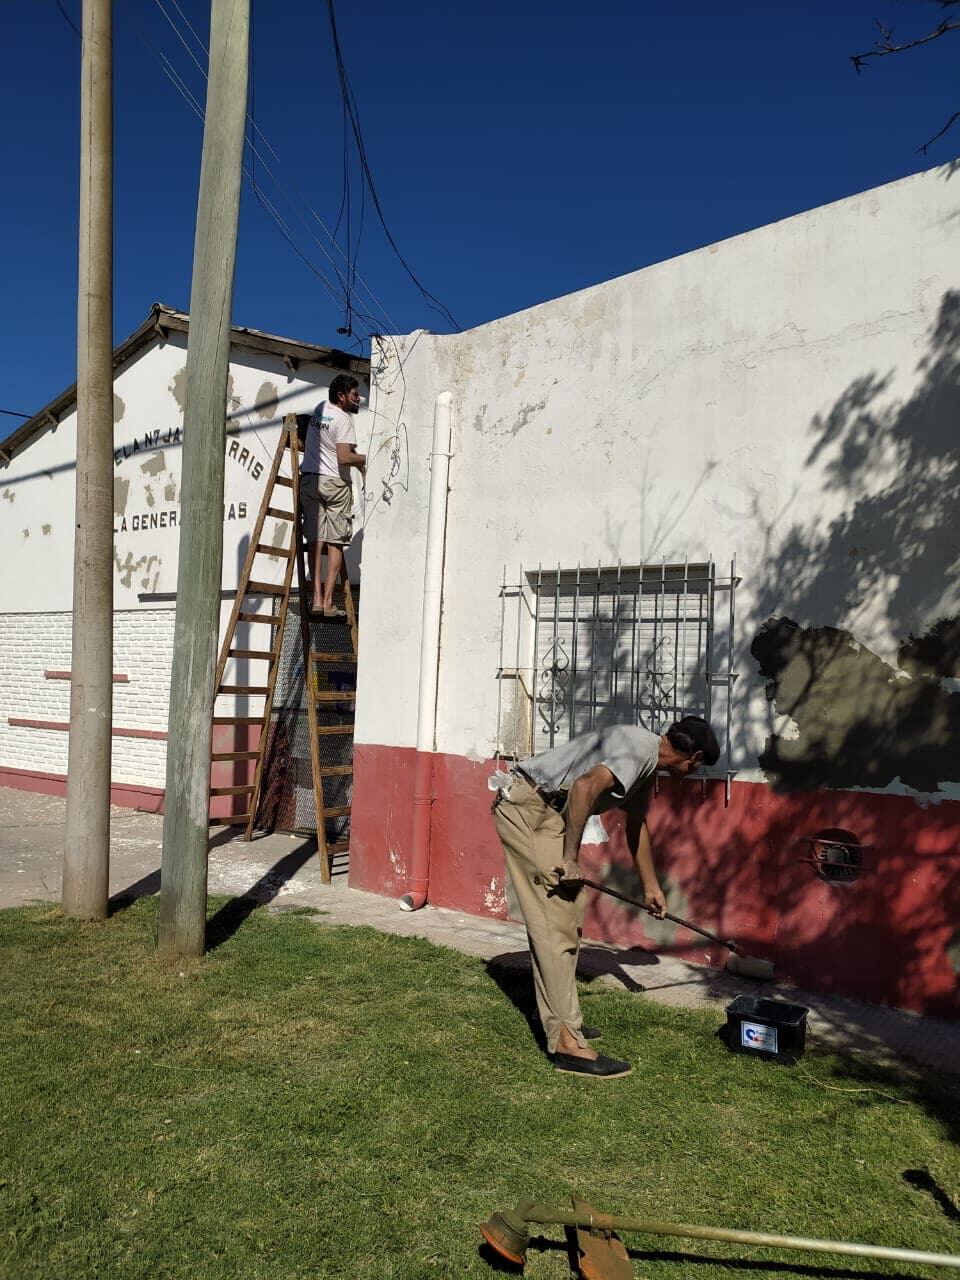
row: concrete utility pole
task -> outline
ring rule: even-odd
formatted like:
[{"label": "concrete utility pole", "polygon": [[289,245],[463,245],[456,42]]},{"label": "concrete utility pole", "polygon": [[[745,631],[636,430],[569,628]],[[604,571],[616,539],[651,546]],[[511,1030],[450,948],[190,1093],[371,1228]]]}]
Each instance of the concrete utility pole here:
[{"label": "concrete utility pole", "polygon": [[82,14],[77,406],[77,449],[70,719],[62,910],[70,917],[103,919],[107,916],[109,885],[113,645],[113,556],[112,172],[112,0],[83,0]]},{"label": "concrete utility pole", "polygon": [[226,388],[229,361],[231,316],[247,95],[249,46],[249,0],[212,0],[208,85],[191,292],[181,489],[181,511],[177,599],[169,715],[160,902],[159,951],[168,958],[202,955],[204,949],[209,835],[208,806],[211,731],[221,592]]}]

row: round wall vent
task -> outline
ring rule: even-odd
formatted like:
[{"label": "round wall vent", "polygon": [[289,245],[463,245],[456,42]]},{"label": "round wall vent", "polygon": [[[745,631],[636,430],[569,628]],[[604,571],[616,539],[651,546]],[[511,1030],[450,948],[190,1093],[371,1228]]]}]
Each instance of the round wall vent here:
[{"label": "round wall vent", "polygon": [[825,829],[809,840],[812,856],[810,860],[818,876],[822,879],[832,883],[851,883],[859,877],[863,869],[862,846],[854,834],[844,829]]}]

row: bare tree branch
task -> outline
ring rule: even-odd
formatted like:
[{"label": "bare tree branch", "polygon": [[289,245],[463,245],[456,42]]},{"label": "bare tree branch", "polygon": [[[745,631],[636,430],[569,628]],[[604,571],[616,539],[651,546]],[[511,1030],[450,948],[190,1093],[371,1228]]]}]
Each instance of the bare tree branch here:
[{"label": "bare tree branch", "polygon": [[[868,59],[877,58],[919,47],[938,39],[954,30],[960,29],[960,21],[950,23],[945,19],[931,33],[899,45],[893,44],[893,29],[885,27],[880,21],[876,22],[881,35],[871,50],[850,57],[858,74]],[[944,5],[954,3],[956,0],[940,0]]]},{"label": "bare tree branch", "polygon": [[[944,19],[934,30],[925,35],[901,44],[894,44],[893,27],[887,27],[877,19],[876,24],[880,34],[872,49],[856,55],[851,55],[851,60],[858,75],[863,70],[868,60],[904,52],[924,45],[939,39],[954,30],[960,30],[960,21],[950,22]],[[917,149],[919,153],[925,156],[931,146],[945,135],[960,118],[960,110],[951,116],[940,130]],[[936,0],[942,11],[958,4],[960,0]]]},{"label": "bare tree branch", "polygon": [[960,111],[956,111],[936,135],[931,138],[918,149],[919,153],[926,155],[929,147],[931,146],[948,132],[953,125],[960,117]]}]

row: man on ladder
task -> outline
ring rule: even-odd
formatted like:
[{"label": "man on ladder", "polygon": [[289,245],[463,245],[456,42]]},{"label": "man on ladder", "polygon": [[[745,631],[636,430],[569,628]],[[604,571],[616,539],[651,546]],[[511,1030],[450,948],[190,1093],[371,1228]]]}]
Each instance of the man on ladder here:
[{"label": "man on ladder", "polygon": [[[350,468],[364,469],[366,456],[356,451],[356,435],[352,416],[358,412],[361,404],[358,379],[347,374],[339,374],[330,383],[327,400],[318,405],[308,424],[300,470],[299,492],[308,551],[312,592],[310,615],[328,618],[343,618],[346,612],[334,604],[334,589],[344,567],[344,549],[352,537],[353,497]],[[325,550],[327,555],[326,575],[322,577],[322,557]]]}]

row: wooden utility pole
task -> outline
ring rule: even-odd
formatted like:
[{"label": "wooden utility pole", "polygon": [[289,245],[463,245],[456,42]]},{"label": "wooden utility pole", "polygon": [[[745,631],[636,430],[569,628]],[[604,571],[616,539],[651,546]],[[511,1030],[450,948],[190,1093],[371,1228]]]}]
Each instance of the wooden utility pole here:
[{"label": "wooden utility pole", "polygon": [[83,0],[82,15],[76,477],[70,720],[62,910],[71,917],[103,919],[107,916],[109,883],[113,639],[113,556],[112,183],[112,0]]},{"label": "wooden utility pole", "polygon": [[201,955],[204,951],[207,880],[210,744],[221,593],[226,391],[230,348],[231,316],[247,95],[249,46],[249,0],[212,0],[208,83],[191,292],[181,490],[181,509],[177,599],[168,729],[159,929],[159,952],[169,958]]}]

